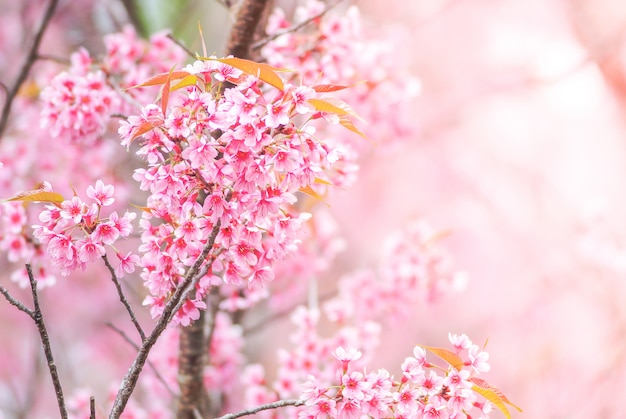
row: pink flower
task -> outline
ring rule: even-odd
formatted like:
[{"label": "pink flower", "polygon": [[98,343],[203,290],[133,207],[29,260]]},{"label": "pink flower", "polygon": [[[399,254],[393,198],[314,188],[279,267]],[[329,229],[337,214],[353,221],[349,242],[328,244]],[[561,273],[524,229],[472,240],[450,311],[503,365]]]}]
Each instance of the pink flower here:
[{"label": "pink flower", "polygon": [[93,233],[91,234],[93,241],[102,243],[107,244],[113,244],[118,238],[120,234],[119,230],[116,227],[114,222],[108,221],[110,222],[99,223],[96,227]]},{"label": "pink flower", "polygon": [[70,201],[62,201],[61,206],[60,216],[65,219],[71,220],[73,223],[78,224],[82,220],[83,212],[85,211],[86,205],[78,197],[74,196]]},{"label": "pink flower", "polygon": [[126,256],[122,256],[119,252],[116,254],[121,263],[116,267],[115,272],[118,278],[124,277],[125,273],[132,273],[135,271],[135,267],[141,262],[139,256],[130,252],[127,253]]},{"label": "pink flower", "polygon": [[89,198],[93,199],[98,205],[103,206],[108,206],[114,203],[114,199],[113,197],[114,193],[114,185],[104,185],[103,180],[97,180],[95,187],[90,185],[87,189],[86,194]]}]

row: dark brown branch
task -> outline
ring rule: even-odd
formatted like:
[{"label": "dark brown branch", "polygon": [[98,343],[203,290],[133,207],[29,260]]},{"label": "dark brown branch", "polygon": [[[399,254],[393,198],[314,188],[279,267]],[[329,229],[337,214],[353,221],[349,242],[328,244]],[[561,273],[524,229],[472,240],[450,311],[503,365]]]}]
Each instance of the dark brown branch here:
[{"label": "dark brown branch", "polygon": [[26,263],[26,267],[30,283],[34,306],[33,315],[33,320],[34,320],[40,335],[49,371],[54,385],[57,402],[62,419],[68,419],[62,388],[53,356],[50,342],[47,330],[44,321],[43,315],[40,308],[37,291],[37,284],[32,272],[32,267]]},{"label": "dark brown branch", "polygon": [[285,400],[281,400],[263,405],[250,409],[244,410],[240,412],[225,415],[216,419],[235,419],[241,417],[255,414],[261,411],[279,408],[289,406],[301,406],[305,404],[305,400],[290,399]]},{"label": "dark brown branch", "polygon": [[[155,365],[149,360],[145,361],[149,367],[164,387],[173,398],[177,397],[176,393],[172,389],[159,372]],[[129,344],[138,351],[141,349],[140,345],[136,344],[126,333],[108,321],[105,325],[114,331],[118,334]]]},{"label": "dark brown branch", "polygon": [[95,397],[94,396],[90,396],[90,419],[96,419],[95,401]]},{"label": "dark brown branch", "polygon": [[148,354],[166,328],[177,309],[181,306],[183,301],[190,295],[193,290],[193,286],[209,268],[207,266],[203,271],[201,268],[213,248],[217,235],[220,229],[221,224],[219,221],[214,227],[208,240],[192,267],[188,270],[183,280],[179,285],[173,295],[165,306],[162,314],[157,324],[153,330],[143,343],[134,361],[123,379],[113,404],[109,417],[111,419],[118,419],[124,410],[127,403],[136,385],[140,374],[147,360]]},{"label": "dark brown branch", "polygon": [[206,317],[206,311],[202,310],[199,314],[199,318],[188,326],[183,328],[180,333],[178,367],[178,381],[181,393],[177,404],[176,413],[176,419],[195,419],[196,415],[196,410],[200,417],[205,417],[209,415],[210,407],[210,403],[204,383],[204,371],[207,361],[207,335],[205,329]]},{"label": "dark brown branch", "polygon": [[35,35],[32,45],[18,74],[17,79],[12,87],[8,92],[5,103],[0,116],[0,139],[1,139],[6,128],[13,101],[17,95],[22,85],[26,80],[38,56],[39,47],[46,29],[53,15],[58,3],[58,0],[50,0],[50,2],[44,13],[42,21]]},{"label": "dark brown branch", "polygon": [[132,322],[137,330],[143,343],[146,339],[146,336],[133,311],[124,294],[114,269],[105,254],[102,258],[111,275],[112,280],[116,288],[120,300],[126,309],[130,317]]},{"label": "dark brown branch", "polygon": [[258,25],[269,0],[243,0],[241,5],[237,14],[236,20],[231,30],[228,43],[226,50],[226,55],[232,55],[239,58],[248,58],[251,44]]}]

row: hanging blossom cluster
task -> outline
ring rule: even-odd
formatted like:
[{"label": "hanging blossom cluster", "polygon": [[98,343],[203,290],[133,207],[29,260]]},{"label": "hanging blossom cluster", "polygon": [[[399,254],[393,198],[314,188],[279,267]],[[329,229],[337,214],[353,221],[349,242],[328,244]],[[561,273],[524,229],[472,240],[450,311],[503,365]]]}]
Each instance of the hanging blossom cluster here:
[{"label": "hanging blossom cluster", "polygon": [[[122,32],[106,36],[104,40],[106,51],[101,61],[97,64],[84,48],[71,55],[71,65],[69,69],[57,75],[41,93],[43,108],[41,112],[41,127],[50,130],[51,136],[89,145],[101,138],[106,131],[113,114],[129,111],[129,105],[121,93],[122,89],[138,84],[150,75],[168,70],[170,64],[182,61],[184,54],[164,32],[156,34],[147,42],[138,38],[133,28],[129,27]],[[136,100],[146,103],[151,91],[134,90],[129,96]]]},{"label": "hanging blossom cluster", "polygon": [[330,145],[315,135],[315,129],[308,122],[339,111],[344,117],[347,112],[333,105],[312,87],[285,84],[270,67],[234,58],[210,58],[193,63],[181,71],[166,73],[147,81],[144,85],[163,84],[161,107],[151,103],[122,123],[119,131],[123,145],[128,146],[140,137],[137,154],[147,159],[147,168],[136,169],[134,176],[142,189],[150,192],[142,218],[142,278],[151,295],[146,300],[154,317],[159,316],[169,296],[208,243],[214,244],[205,262],[206,273],[198,283],[196,296],[186,301],[173,322],[185,324],[194,319],[205,306],[203,300],[211,285],[224,284],[239,287],[255,288],[273,279],[272,265],[293,251],[298,243],[296,232],[309,215],[293,209],[300,190],[318,197],[330,185],[335,184],[342,173],[333,169],[343,154],[340,147]]},{"label": "hanging blossom cluster", "polygon": [[306,401],[306,409],[300,412],[299,417],[308,419],[325,418],[359,418],[363,415],[373,418],[465,419],[470,418],[488,418],[493,406],[490,402],[478,397],[475,391],[487,390],[489,386],[481,379],[477,378],[479,374],[489,370],[488,354],[471,342],[467,336],[450,334],[449,339],[454,350],[449,351],[438,348],[429,349],[445,359],[449,365],[444,367],[430,363],[427,359],[427,351],[424,347],[415,346],[412,357],[407,357],[401,364],[402,376],[398,381],[385,369],[369,372],[352,368],[354,362],[363,355],[359,350],[340,347],[332,353],[339,362],[336,368],[336,378],[331,386],[319,382],[315,376],[311,375],[305,384],[303,397]]},{"label": "hanging blossom cluster", "polygon": [[[115,250],[120,262],[116,270],[117,277],[123,277],[126,272],[133,272],[138,261],[138,256],[132,254],[122,255],[115,249],[114,244],[119,238],[127,238],[133,230],[132,222],[136,217],[136,213],[126,212],[122,217],[115,211],[110,212],[106,217],[103,210],[114,203],[114,186],[106,185],[101,181],[97,181],[95,185],[88,188],[86,194],[90,201],[85,202],[77,195],[56,205],[46,205],[46,209],[40,213],[39,219],[42,224],[33,226],[33,235],[42,243],[53,266],[59,269],[62,275],[67,276],[73,271],[79,269],[84,270],[87,263],[105,256],[107,246]],[[42,192],[51,192],[51,186],[46,184]]]}]

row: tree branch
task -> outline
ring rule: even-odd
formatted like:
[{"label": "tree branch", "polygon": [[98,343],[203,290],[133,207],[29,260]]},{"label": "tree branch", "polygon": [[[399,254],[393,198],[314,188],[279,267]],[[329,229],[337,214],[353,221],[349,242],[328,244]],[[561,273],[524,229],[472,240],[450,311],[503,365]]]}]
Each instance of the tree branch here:
[{"label": "tree branch", "polygon": [[8,91],[5,103],[0,116],[0,139],[1,139],[6,128],[13,101],[18,93],[22,85],[27,78],[38,56],[38,50],[44,34],[58,4],[58,0],[50,0],[49,4],[44,13],[42,21],[36,33],[31,47],[19,72],[16,80],[12,88]]},{"label": "tree branch", "polygon": [[165,306],[162,314],[157,324],[153,330],[143,343],[134,361],[122,381],[109,416],[110,419],[119,419],[137,383],[138,378],[145,364],[150,351],[162,333],[163,333],[176,311],[193,290],[193,284],[200,278],[202,274],[207,272],[208,266],[203,270],[201,269],[212,249],[221,225],[219,221],[214,227],[208,240],[192,267],[188,270],[183,280],[179,285],[173,295]]},{"label": "tree branch", "polygon": [[0,286],[0,293],[2,293],[5,298],[9,303],[17,308],[21,311],[25,313],[34,320],[34,311],[30,309],[24,305],[19,301],[13,297],[11,295],[8,290],[1,285]]},{"label": "tree branch", "polygon": [[[177,394],[173,391],[169,385],[165,380],[156,367],[149,359],[145,361],[157,378],[173,398],[177,398]],[[124,341],[125,341],[138,351],[142,348],[134,342],[125,332],[118,328],[113,324],[109,322],[104,324],[121,336]]]},{"label": "tree branch", "polygon": [[106,254],[102,256],[102,258],[111,275],[112,280],[116,288],[120,300],[126,309],[130,317],[132,322],[137,330],[143,343],[146,339],[146,336],[141,326],[138,322],[134,313],[124,294],[114,269],[110,263]]},{"label": "tree branch", "polygon": [[37,291],[37,284],[34,278],[30,264],[26,264],[26,267],[30,283],[34,306],[33,319],[34,320],[40,335],[49,371],[54,385],[56,396],[61,418],[66,419],[68,417],[64,399],[63,392],[53,356],[50,342],[47,330],[44,321],[43,315],[40,308]]},{"label": "tree branch", "polygon": [[216,419],[233,419],[258,413],[258,412],[266,410],[289,406],[301,406],[305,404],[305,400],[291,399],[281,400],[263,405],[250,409],[245,410],[235,413],[224,415]]},{"label": "tree branch", "polygon": [[269,2],[269,0],[243,0],[242,4],[237,14],[236,20],[231,30],[228,43],[226,50],[228,55],[232,55],[239,58],[248,58],[250,49],[256,29],[258,25],[264,10]]}]

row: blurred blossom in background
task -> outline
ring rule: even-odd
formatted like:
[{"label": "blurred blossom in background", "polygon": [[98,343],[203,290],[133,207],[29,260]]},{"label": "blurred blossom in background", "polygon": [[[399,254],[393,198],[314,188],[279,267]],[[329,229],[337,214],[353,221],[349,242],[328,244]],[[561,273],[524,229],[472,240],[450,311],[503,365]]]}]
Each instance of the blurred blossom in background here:
[{"label": "blurred blossom in background", "polygon": [[[354,186],[332,193],[327,210],[345,244],[319,286],[324,290],[335,290],[337,278],[362,267],[376,268],[383,264],[387,237],[422,219],[442,233],[438,241],[467,280],[452,286],[459,291],[424,300],[382,331],[380,348],[369,368],[395,368],[416,343],[445,347],[448,332],[468,334],[478,345],[486,340],[492,368],[486,377],[525,411],[512,416],[531,418],[623,418],[620,394],[626,383],[626,173],[626,3],[604,0],[445,0],[384,1],[358,0],[364,33],[383,42],[386,76],[399,78],[414,95],[398,115],[400,130],[381,133],[386,137],[360,143],[359,173]],[[48,298],[74,310],[70,321],[62,310],[49,309],[48,325],[58,324],[54,332],[61,355],[60,370],[84,357],[84,369],[69,376],[100,375],[102,387],[109,382],[108,374],[123,374],[131,350],[100,321],[123,313],[109,285],[62,278],[73,282],[73,295],[65,295],[63,289],[50,288]],[[64,57],[81,45],[95,54],[103,49],[101,34],[121,29],[129,17],[117,1],[81,0],[77,2],[63,1],[43,44],[43,53]],[[29,319],[2,300],[0,304],[0,383],[0,411],[26,383],[37,383],[40,392],[52,392],[43,365],[33,365],[38,355],[38,339]],[[196,24],[201,23],[209,52],[220,54],[227,32],[228,13],[216,2],[171,2],[171,12],[159,13],[157,2],[144,1],[139,33],[149,34],[168,26],[194,50],[201,50]],[[40,16],[44,1],[14,2],[0,1],[0,81],[13,80],[24,52],[23,40]],[[44,60],[36,66],[38,80],[49,80],[60,65]],[[381,90],[376,99],[382,107],[396,99]],[[377,130],[374,112],[361,131]],[[0,161],[8,146],[5,141],[0,144]],[[92,303],[94,292],[103,297],[97,304]],[[2,198],[16,191],[0,189]],[[85,338],[84,330],[93,331],[93,339]],[[280,327],[263,335],[281,334]],[[257,356],[271,356],[269,347]],[[103,361],[93,362],[99,350]],[[79,341],[74,330],[83,330]]]}]

